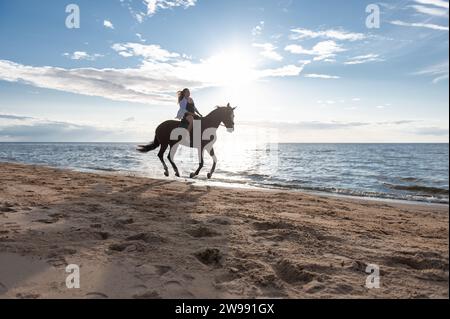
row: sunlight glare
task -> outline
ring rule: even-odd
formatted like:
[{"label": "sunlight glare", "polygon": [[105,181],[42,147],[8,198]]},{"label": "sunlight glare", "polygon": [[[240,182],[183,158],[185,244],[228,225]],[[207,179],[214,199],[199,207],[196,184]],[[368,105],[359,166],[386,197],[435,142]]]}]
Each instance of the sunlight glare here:
[{"label": "sunlight glare", "polygon": [[205,62],[205,69],[212,81],[222,86],[233,87],[239,86],[250,83],[256,79],[256,75],[254,61],[248,53],[243,50],[237,49],[222,52],[213,56]]}]

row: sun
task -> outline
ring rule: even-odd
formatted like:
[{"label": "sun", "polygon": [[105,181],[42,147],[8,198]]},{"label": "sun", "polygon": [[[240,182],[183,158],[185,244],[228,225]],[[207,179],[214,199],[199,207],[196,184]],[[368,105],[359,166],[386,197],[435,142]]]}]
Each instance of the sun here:
[{"label": "sun", "polygon": [[206,71],[213,82],[216,82],[217,85],[228,87],[236,87],[251,83],[252,81],[256,80],[255,59],[252,59],[251,54],[242,49],[237,48],[220,52],[214,55],[206,61],[205,60]]}]

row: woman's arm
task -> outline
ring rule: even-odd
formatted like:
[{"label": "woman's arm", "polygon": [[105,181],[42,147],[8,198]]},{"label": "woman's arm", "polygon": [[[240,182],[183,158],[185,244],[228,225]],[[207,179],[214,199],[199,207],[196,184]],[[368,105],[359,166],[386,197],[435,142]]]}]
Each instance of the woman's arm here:
[{"label": "woman's arm", "polygon": [[[193,104],[194,106],[195,113],[196,113],[201,117],[203,117],[200,113],[195,105],[194,100],[191,98],[189,98],[189,103]],[[193,115],[195,115],[194,113]]]},{"label": "woman's arm", "polygon": [[195,106],[195,111],[200,117],[204,117],[203,116]]}]

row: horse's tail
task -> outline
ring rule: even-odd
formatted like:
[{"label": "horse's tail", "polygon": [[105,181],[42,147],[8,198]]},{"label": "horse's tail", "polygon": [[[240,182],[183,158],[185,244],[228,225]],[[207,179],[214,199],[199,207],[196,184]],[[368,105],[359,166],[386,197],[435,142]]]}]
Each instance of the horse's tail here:
[{"label": "horse's tail", "polygon": [[139,145],[137,151],[141,152],[142,153],[147,153],[156,149],[160,146],[160,143],[157,137],[156,136],[154,142],[151,143],[147,145]]}]

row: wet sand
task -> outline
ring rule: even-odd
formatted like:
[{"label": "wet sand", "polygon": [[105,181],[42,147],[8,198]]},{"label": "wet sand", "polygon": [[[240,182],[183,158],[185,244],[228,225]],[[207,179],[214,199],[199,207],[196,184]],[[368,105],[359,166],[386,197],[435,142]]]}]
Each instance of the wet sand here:
[{"label": "wet sand", "polygon": [[[233,189],[192,185],[188,183],[104,174],[93,174],[26,165],[0,163],[0,298],[390,298],[448,298],[449,254],[449,206],[397,203],[306,194],[298,192]],[[70,264],[80,265],[80,289],[67,289],[65,267]],[[378,265],[381,272],[379,289],[367,289],[366,284],[368,264]]]}]

